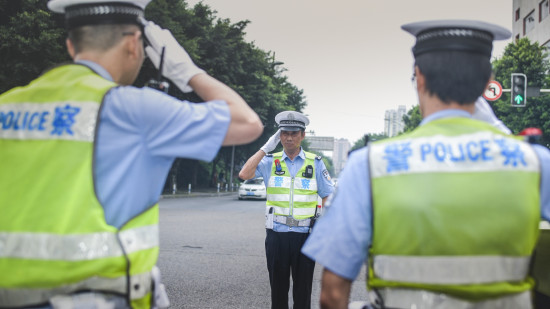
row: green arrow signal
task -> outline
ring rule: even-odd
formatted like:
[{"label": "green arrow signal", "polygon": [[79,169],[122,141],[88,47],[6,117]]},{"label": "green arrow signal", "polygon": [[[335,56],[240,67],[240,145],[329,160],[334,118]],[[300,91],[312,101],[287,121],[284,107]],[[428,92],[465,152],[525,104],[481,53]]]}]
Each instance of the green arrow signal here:
[{"label": "green arrow signal", "polygon": [[517,95],[514,99],[514,100],[518,105],[521,104],[524,99],[523,98],[521,95]]}]

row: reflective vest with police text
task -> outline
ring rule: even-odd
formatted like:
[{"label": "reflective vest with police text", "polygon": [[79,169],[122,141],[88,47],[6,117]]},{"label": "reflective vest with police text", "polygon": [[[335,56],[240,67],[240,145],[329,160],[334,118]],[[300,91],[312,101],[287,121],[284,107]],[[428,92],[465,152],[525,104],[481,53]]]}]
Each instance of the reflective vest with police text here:
[{"label": "reflective vest with police text", "polygon": [[54,296],[82,291],[91,291],[117,294],[126,297],[134,308],[149,308],[151,303],[151,271],[158,257],[158,205],[153,205],[146,211],[127,222],[119,229],[106,223],[104,210],[95,194],[93,168],[94,142],[100,106],[105,94],[117,84],[102,78],[84,66],[71,64],[52,69],[26,86],[12,89],[0,96],[0,206],[0,307],[22,307],[45,304]]},{"label": "reflective vest with police text", "polygon": [[368,284],[370,288],[385,289],[402,288],[440,293],[461,299],[476,301],[513,294],[519,295],[533,287],[533,282],[528,276],[529,261],[537,240],[540,217],[540,164],[536,154],[530,145],[511,136],[507,136],[485,123],[467,118],[454,117],[435,120],[419,127],[412,132],[398,137],[369,144],[369,163],[373,204],[373,237],[370,251]]}]

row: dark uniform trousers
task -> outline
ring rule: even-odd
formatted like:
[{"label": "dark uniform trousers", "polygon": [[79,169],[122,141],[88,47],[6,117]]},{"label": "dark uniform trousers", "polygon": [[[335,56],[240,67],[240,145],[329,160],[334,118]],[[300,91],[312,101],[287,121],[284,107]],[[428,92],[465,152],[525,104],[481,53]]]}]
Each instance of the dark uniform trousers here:
[{"label": "dark uniform trousers", "polygon": [[292,270],[293,286],[293,297],[294,309],[307,309],[311,307],[311,297],[313,276],[314,272],[315,262],[301,253],[301,249],[308,237],[310,233],[284,232],[275,232],[270,229],[266,229],[266,237],[265,244],[266,254],[271,290],[272,309],[288,309],[288,297],[290,274]]}]

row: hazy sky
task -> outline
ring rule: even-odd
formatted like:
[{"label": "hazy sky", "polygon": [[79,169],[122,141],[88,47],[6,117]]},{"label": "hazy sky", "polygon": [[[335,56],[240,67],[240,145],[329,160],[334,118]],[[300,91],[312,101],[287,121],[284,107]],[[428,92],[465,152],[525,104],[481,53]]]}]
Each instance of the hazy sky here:
[{"label": "hazy sky", "polygon": [[[284,62],[285,74],[291,83],[303,90],[308,104],[304,111],[310,118],[309,130],[313,130],[316,136],[329,136],[348,139],[352,144],[367,133],[383,133],[385,111],[405,104],[407,111],[418,103],[411,81],[413,58],[410,50],[416,39],[399,28],[403,24],[422,20],[445,19],[476,19],[504,26],[511,31],[512,23],[512,0],[395,0],[341,0],[337,1],[315,0],[201,0],[218,12],[216,17],[229,19],[233,22],[249,19],[250,23],[245,29],[247,42],[253,42],[262,50],[274,52],[276,60]],[[511,40],[496,42],[492,56],[500,58],[505,47]],[[190,7],[200,0],[186,0]]]}]

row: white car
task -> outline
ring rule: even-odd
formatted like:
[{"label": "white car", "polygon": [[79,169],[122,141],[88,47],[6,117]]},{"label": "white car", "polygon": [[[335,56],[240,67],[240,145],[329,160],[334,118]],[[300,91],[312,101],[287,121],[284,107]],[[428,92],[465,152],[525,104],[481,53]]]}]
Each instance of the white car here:
[{"label": "white car", "polygon": [[259,177],[252,179],[246,180],[240,185],[238,195],[238,200],[247,199],[261,199],[266,200],[266,189],[263,177]]}]

